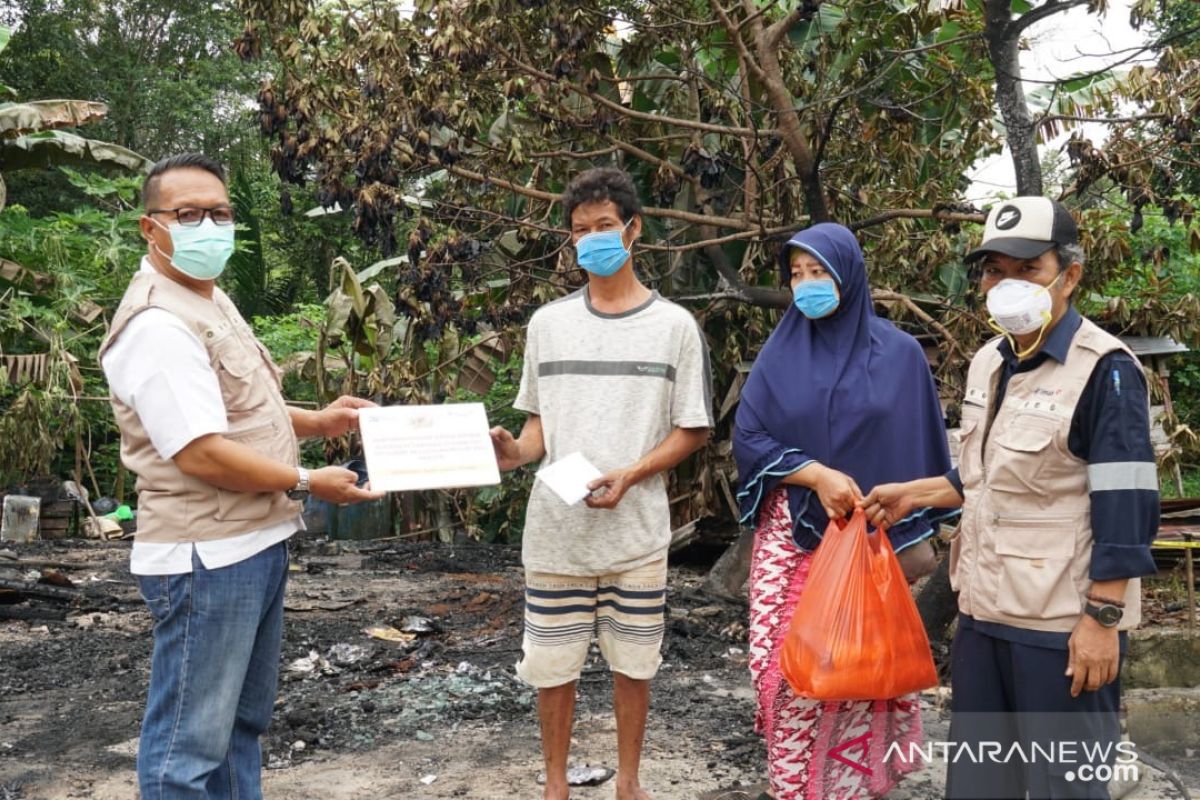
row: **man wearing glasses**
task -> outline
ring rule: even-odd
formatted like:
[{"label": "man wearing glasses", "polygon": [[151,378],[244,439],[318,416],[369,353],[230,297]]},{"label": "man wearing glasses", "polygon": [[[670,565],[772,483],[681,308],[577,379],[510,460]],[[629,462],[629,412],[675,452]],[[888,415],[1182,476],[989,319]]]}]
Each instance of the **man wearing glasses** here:
[{"label": "man wearing glasses", "polygon": [[261,798],[261,735],[268,727],[276,693],[288,559],[286,540],[301,527],[300,502],[310,493],[329,502],[350,503],[381,496],[356,486],[357,473],[334,465],[309,471],[299,466],[297,436],[338,436],[357,426],[358,409],[372,403],[345,396],[319,412],[287,407],[281,394],[280,371],[227,296],[214,284],[234,250],[234,217],[221,164],[199,153],[167,158],[153,165],[143,187],[141,232],[149,247],[115,314],[100,354],[121,436],[122,462],[138,475],[138,527],[130,565],[154,622],[154,642],[149,689],[138,754],[138,777],[143,800],[207,798]]}]

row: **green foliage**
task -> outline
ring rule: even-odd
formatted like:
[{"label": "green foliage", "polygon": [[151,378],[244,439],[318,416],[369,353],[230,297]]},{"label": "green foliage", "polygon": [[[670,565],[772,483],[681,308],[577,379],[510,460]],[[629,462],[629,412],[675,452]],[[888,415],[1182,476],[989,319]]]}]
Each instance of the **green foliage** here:
[{"label": "green foliage", "polygon": [[[140,154],[121,146],[80,136],[60,129],[91,124],[104,119],[108,108],[102,103],[81,100],[56,99],[52,100],[29,100],[20,103],[0,102],[0,168],[11,176],[13,172],[41,167],[70,166],[106,167],[129,170],[146,170],[150,163]],[[6,49],[10,39],[11,29],[0,25],[0,54]],[[0,211],[6,206],[8,185],[0,173]],[[5,94],[16,95],[16,89],[0,83]]]},{"label": "green foliage", "polygon": [[1085,286],[1090,289],[1080,297],[1084,310],[1107,321],[1111,326],[1126,332],[1148,335],[1168,335],[1192,347],[1200,347],[1200,328],[1196,324],[1200,311],[1200,223],[1191,217],[1172,219],[1160,214],[1146,214],[1140,230],[1129,232],[1121,211],[1099,210],[1088,215],[1090,243],[1089,252],[1116,245],[1125,255],[1118,265],[1085,270]]},{"label": "green foliage", "polygon": [[[983,4],[921,4],[905,0],[759,4],[759,15],[733,3],[724,22],[712,3],[683,0],[649,4],[627,0],[592,7],[510,0],[419,0],[410,14],[383,0],[339,5],[237,0],[246,28],[230,1],[182,0],[167,7],[145,0],[12,0],[0,10],[0,98],[76,97],[104,101],[106,117],[92,103],[35,105],[8,111],[9,130],[53,117],[55,128],[86,121],[98,136],[153,157],[199,149],[225,161],[239,218],[238,249],[222,283],[287,372],[284,391],[292,399],[322,401],[348,391],[390,402],[481,401],[495,423],[517,430],[525,416],[510,409],[519,378],[521,326],[531,311],[583,282],[564,243],[556,194],[583,167],[612,163],[632,173],[647,204],[638,267],[667,296],[687,298],[712,344],[718,399],[736,398],[738,366],[751,360],[773,325],[775,312],[746,303],[769,302],[777,243],[787,232],[825,215],[860,227],[874,287],[904,291],[969,350],[984,333],[975,283],[958,258],[977,235],[975,209],[961,207],[964,171],[1002,143],[992,123],[995,76],[983,44]],[[1154,113],[1154,118],[1118,127],[1110,145],[1076,140],[1057,167],[1059,183],[1082,216],[1089,262],[1081,303],[1113,328],[1174,337],[1199,347],[1200,239],[1192,199],[1177,194],[1200,185],[1191,152],[1196,104],[1196,4],[1137,0],[1134,13],[1163,44],[1158,65],[1076,78],[1032,95],[1033,105],[1083,115]],[[5,354],[49,353],[53,345],[77,359],[83,397],[108,394],[94,360],[104,323],[91,304],[113,310],[145,249],[137,230],[137,178],[32,170],[6,177],[13,206],[0,214],[0,255],[27,267],[0,289],[0,346]],[[0,401],[33,464],[62,471],[73,459],[72,431],[40,423],[77,412],[104,492],[116,478],[116,438],[105,402],[82,402],[62,411],[63,382],[51,398],[42,386],[4,387]],[[524,471],[494,488],[417,497],[411,509],[420,528],[452,506],[461,525],[483,538],[516,538],[530,477]],[[1177,359],[1171,385],[1181,422],[1200,430],[1200,360]],[[719,467],[695,479],[707,489],[690,514],[720,504]],[[939,375],[953,387],[966,360],[947,346]],[[907,305],[887,308],[902,327],[929,331]],[[467,374],[484,369],[496,377],[480,395],[464,389]],[[57,436],[66,456],[46,457],[43,435]],[[793,22],[774,39],[761,33],[795,11]],[[717,442],[727,440],[729,416],[719,424]],[[1050,120],[1043,134],[1075,123]],[[1018,16],[1038,4],[1013,1]]]},{"label": "green foliage", "polygon": [[[1193,352],[1175,357],[1171,363],[1170,387],[1175,412],[1180,422],[1195,431],[1200,431],[1200,352]],[[1190,496],[1200,496],[1199,493]]]},{"label": "green foliage", "polygon": [[239,144],[258,145],[247,131],[237,95],[251,95],[256,81],[255,70],[244,65],[227,47],[236,34],[237,21],[228,6],[203,0],[183,0],[166,5],[145,0],[116,3],[73,0],[47,3],[42,0],[12,0],[0,12],[0,24],[7,18],[21,26],[0,58],[0,74],[23,97],[82,97],[102,99],[108,106],[107,119],[96,126],[101,137],[155,158],[180,151],[205,150],[215,155]]},{"label": "green foliage", "polygon": [[1181,472],[1183,490],[1182,495],[1177,485],[1174,473],[1170,471],[1161,472],[1159,477],[1161,494],[1163,499],[1189,498],[1200,498],[1200,467],[1193,466],[1185,469]]},{"label": "green foliage", "polygon": [[256,335],[278,361],[283,362],[296,353],[315,350],[320,330],[325,321],[325,308],[322,304],[306,303],[298,306],[289,313],[270,316],[257,316],[253,318],[252,325]]},{"label": "green foliage", "polygon": [[78,429],[103,493],[112,492],[118,465],[116,428],[106,399],[108,391],[95,357],[106,328],[98,310],[115,306],[144,249],[132,204],[140,179],[83,174],[67,170],[63,175],[85,196],[93,198],[96,205],[40,218],[32,216],[23,206],[11,205],[0,212],[0,252],[46,280],[23,280],[3,287],[0,296],[0,351],[6,354],[47,354],[50,362],[47,379],[5,386],[0,394],[0,463],[6,466],[0,485],[50,471],[67,476],[73,471],[75,435]]},{"label": "green foliage", "polygon": [[[503,473],[500,486],[491,486],[472,491],[456,493],[455,501],[460,516],[470,534],[484,541],[517,542],[521,539],[526,504],[534,479],[530,468]],[[520,354],[515,353],[506,360],[493,359],[487,364],[496,377],[486,394],[481,395],[464,388],[457,388],[451,399],[455,402],[480,402],[485,405],[490,425],[501,426],[518,435],[528,415],[512,408],[519,389],[523,360]]]},{"label": "green foliage", "polygon": [[316,351],[321,327],[325,324],[325,306],[318,304],[307,303],[297,306],[295,311],[271,316],[258,316],[253,318],[252,325],[255,334],[276,360],[285,369],[284,394],[289,400],[311,402],[315,403],[319,401],[314,383],[306,379],[293,367],[301,361],[305,355]]},{"label": "green foliage", "polygon": [[[80,417],[80,407],[74,400],[67,375],[57,374],[44,386],[29,384],[18,386],[6,383],[0,386],[0,487],[13,485],[30,478],[55,472],[63,455],[66,435],[73,434]],[[60,372],[66,365],[59,361],[56,366]]]},{"label": "green foliage", "polygon": [[[80,97],[104,101],[106,117],[89,125],[88,134],[155,160],[169,154],[199,149],[232,163],[259,158],[262,147],[249,125],[246,104],[258,81],[257,69],[243,64],[227,47],[235,34],[236,22],[228,7],[200,0],[185,0],[166,6],[146,0],[122,2],[15,0],[0,7],[0,24],[20,25],[0,58],[0,78],[22,98]],[[80,198],[57,172],[27,172],[6,176],[10,190],[36,217],[75,207]]]}]

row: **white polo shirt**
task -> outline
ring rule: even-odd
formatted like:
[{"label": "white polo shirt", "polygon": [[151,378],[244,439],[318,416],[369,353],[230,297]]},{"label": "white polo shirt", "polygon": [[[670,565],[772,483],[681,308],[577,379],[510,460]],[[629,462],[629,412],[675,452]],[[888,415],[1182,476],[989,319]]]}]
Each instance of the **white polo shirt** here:
[{"label": "white polo shirt", "polygon": [[[205,435],[225,433],[229,426],[217,376],[202,343],[180,318],[163,309],[149,308],[133,317],[101,361],[111,391],[124,403],[135,410],[159,455],[167,461],[193,441]],[[227,539],[194,543],[152,543],[135,539],[131,554],[131,572],[136,575],[167,575],[191,573],[193,551],[206,569],[216,569],[240,562],[304,529],[303,519],[298,515],[295,519]],[[141,264],[141,271],[155,270],[145,256]]]}]

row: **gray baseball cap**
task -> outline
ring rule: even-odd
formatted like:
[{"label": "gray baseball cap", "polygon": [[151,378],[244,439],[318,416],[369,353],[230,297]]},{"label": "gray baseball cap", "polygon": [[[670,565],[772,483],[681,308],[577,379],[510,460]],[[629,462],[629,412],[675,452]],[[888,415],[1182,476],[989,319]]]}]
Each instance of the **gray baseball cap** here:
[{"label": "gray baseball cap", "polygon": [[1026,196],[1005,201],[994,207],[988,214],[980,246],[968,253],[964,261],[968,263],[978,260],[988,253],[1000,253],[1015,258],[1028,259],[1037,257],[1055,246],[1078,243],[1078,227],[1068,210],[1060,203],[1049,198]]}]

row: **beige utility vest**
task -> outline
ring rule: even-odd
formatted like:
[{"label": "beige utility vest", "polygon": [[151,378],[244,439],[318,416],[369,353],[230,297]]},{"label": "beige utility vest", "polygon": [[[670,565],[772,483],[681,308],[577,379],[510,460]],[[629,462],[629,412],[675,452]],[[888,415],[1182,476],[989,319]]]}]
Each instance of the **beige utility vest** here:
[{"label": "beige utility vest", "polygon": [[[994,411],[993,404],[1003,362],[997,338],[979,350],[970,367],[962,413],[959,471],[965,491],[960,529],[951,546],[951,584],[959,593],[960,611],[976,619],[1040,631],[1070,632],[1079,621],[1090,585],[1092,534],[1087,463],[1069,452],[1068,438],[1074,411],[1099,359],[1116,350],[1130,351],[1116,338],[1084,319],[1071,344],[1064,364],[1048,357],[1036,369],[1012,375],[1001,407]],[[1140,580],[1128,581],[1121,630],[1135,627],[1140,620]]]},{"label": "beige utility vest", "polygon": [[[226,294],[216,287],[211,300],[156,272],[140,271],[133,278],[119,306],[99,353],[101,358],[135,315],[151,307],[169,311],[184,322],[204,345],[219,382],[228,422],[225,438],[244,444],[266,457],[291,465],[298,465],[298,445],[281,390],[281,373]],[[138,540],[165,543],[210,541],[228,538],[287,521],[299,515],[300,507],[282,492],[249,493],[225,490],[184,474],[173,461],[161,458],[134,410],[112,395],[111,400],[121,435],[121,461],[138,476]]]}]

